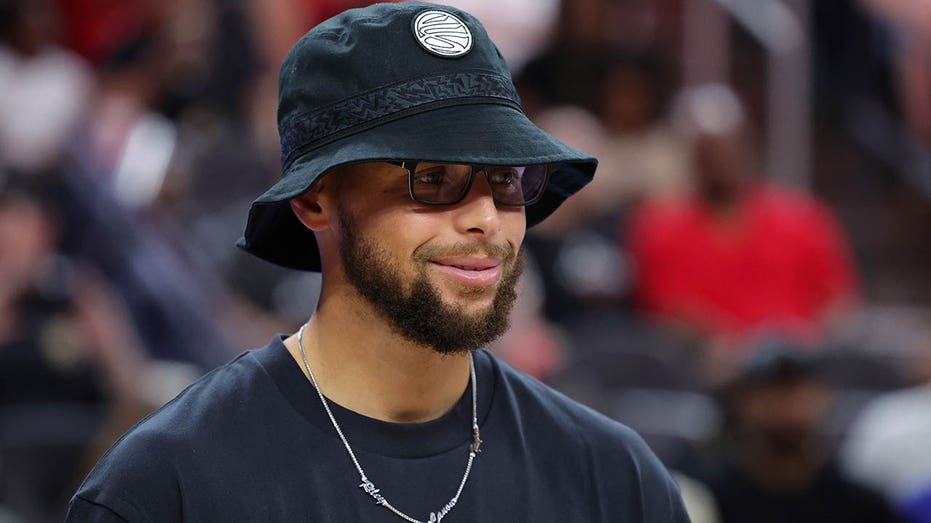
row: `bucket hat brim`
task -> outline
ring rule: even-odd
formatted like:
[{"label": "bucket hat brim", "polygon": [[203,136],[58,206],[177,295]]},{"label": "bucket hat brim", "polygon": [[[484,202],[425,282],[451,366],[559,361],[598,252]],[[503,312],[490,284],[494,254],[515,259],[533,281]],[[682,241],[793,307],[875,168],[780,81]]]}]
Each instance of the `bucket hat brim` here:
[{"label": "bucket hat brim", "polygon": [[320,258],[314,234],[299,221],[291,209],[290,200],[307,192],[323,176],[336,167],[359,162],[417,160],[478,164],[507,165],[560,164],[551,175],[545,192],[540,201],[526,208],[527,227],[532,226],[546,218],[566,199],[592,180],[597,163],[596,159],[561,142],[537,127],[522,112],[511,105],[484,101],[442,106],[367,126],[363,129],[304,152],[288,165],[281,180],[258,198],[251,207],[244,235],[237,244],[243,250],[284,267],[308,271],[321,271]]}]

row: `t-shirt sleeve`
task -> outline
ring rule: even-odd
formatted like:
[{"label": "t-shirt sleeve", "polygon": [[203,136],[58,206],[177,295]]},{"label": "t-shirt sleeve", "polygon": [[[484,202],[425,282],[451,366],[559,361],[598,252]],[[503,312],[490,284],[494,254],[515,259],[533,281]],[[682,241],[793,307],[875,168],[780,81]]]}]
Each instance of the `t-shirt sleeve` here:
[{"label": "t-shirt sleeve", "polygon": [[641,437],[628,427],[612,423],[606,431],[592,431],[588,435],[589,459],[593,467],[593,476],[595,488],[603,491],[597,496],[603,499],[601,504],[606,513],[601,515],[605,521],[611,520],[610,514],[617,500],[623,499],[629,505],[628,520],[646,523],[689,523],[690,519],[686,511],[679,488],[666,468]]},{"label": "t-shirt sleeve", "polygon": [[177,456],[181,455],[164,432],[139,427],[116,443],[100,460],[81,485],[72,500],[69,510],[68,522],[103,521],[156,522],[180,520],[181,510],[181,488],[177,466]]},{"label": "t-shirt sleeve", "polygon": [[77,496],[71,499],[65,521],[67,523],[127,523],[128,521],[107,506],[89,501]]},{"label": "t-shirt sleeve", "polygon": [[641,495],[644,522],[690,523],[690,519],[685,508],[680,489],[666,468],[647,445],[642,438],[631,431],[633,441],[630,448],[630,452],[637,465],[636,469],[640,473]]}]

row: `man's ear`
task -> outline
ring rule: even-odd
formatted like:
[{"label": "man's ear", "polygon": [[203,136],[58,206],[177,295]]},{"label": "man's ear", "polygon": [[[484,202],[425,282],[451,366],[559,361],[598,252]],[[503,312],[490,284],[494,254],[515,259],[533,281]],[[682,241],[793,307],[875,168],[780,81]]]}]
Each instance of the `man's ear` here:
[{"label": "man's ear", "polygon": [[319,180],[311,190],[302,195],[290,200],[292,210],[298,219],[309,229],[313,231],[321,231],[330,225],[331,214],[335,212],[334,202],[328,187],[328,180]]}]

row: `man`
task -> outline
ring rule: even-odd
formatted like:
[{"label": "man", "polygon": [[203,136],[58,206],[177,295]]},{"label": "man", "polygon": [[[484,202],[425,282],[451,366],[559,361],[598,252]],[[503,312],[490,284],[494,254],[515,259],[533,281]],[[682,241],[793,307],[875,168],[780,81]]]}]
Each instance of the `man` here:
[{"label": "man", "polygon": [[245,354],[206,377],[126,434],[91,473],[72,501],[68,521],[441,521],[687,521],[675,484],[649,449],[630,431],[506,367],[480,347],[504,332],[522,262],[519,252],[526,226],[537,223],[591,179],[597,161],[547,136],[524,117],[503,60],[476,19],[453,8],[404,2],[348,11],[316,27],[296,44],[280,69],[279,127],[282,139],[283,179],[253,204],[241,247],[263,258],[288,267],[323,272],[318,309],[297,334]]},{"label": "man", "polygon": [[850,478],[836,466],[834,457],[824,440],[823,428],[830,413],[830,391],[815,361],[784,343],[773,343],[750,358],[738,375],[725,389],[724,407],[730,414],[728,435],[734,446],[717,455],[703,475],[717,502],[721,523],[761,523],[841,521],[851,523],[899,523],[899,519],[879,494]]},{"label": "man", "polygon": [[854,309],[857,299],[857,280],[847,243],[830,208],[813,196],[760,180],[755,174],[753,151],[746,134],[748,125],[743,107],[736,95],[726,86],[714,84],[694,88],[681,97],[681,124],[692,140],[693,192],[676,197],[648,199],[634,211],[626,232],[636,271],[636,299],[643,310],[655,318],[684,332],[710,348],[709,361],[715,375],[727,367],[734,371],[742,355],[769,337],[789,339],[801,346],[818,346],[833,336]]}]

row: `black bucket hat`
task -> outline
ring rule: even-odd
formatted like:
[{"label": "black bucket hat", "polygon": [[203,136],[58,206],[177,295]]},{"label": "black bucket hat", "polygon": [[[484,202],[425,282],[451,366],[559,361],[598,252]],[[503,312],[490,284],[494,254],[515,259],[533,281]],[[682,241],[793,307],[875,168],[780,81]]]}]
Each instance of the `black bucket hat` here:
[{"label": "black bucket hat", "polygon": [[288,201],[308,191],[325,173],[338,166],[359,162],[417,160],[498,165],[560,164],[550,177],[544,196],[526,209],[528,227],[538,223],[592,179],[598,160],[561,142],[539,129],[525,116],[505,62],[477,19],[455,8],[416,2],[403,2],[349,10],[316,26],[296,43],[283,62],[280,73],[278,117],[283,178],[252,204],[243,238],[237,246],[268,261],[294,269],[320,271],[320,258],[314,235],[295,216]]}]

